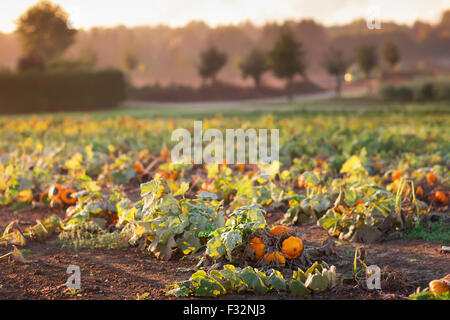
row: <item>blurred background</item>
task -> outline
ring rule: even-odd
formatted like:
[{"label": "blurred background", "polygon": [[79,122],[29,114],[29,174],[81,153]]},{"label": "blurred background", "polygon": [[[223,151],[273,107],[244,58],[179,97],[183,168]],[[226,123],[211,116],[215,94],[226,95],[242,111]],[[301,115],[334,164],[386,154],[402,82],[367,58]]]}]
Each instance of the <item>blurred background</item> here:
[{"label": "blurred background", "polygon": [[[176,0],[160,1],[43,1],[19,0],[0,4],[0,109],[4,112],[110,107],[126,100],[161,102],[211,101],[270,98],[287,95],[291,99],[300,94],[312,94],[333,89],[338,97],[342,90],[361,89],[371,94],[377,92],[387,99],[414,100],[428,94],[430,99],[446,99],[448,94],[447,77],[450,72],[450,1],[355,1],[318,0],[313,2],[294,0],[279,2],[271,1],[193,0],[188,2]],[[405,85],[420,79],[420,93]],[[440,78],[439,85],[429,82]]]}]

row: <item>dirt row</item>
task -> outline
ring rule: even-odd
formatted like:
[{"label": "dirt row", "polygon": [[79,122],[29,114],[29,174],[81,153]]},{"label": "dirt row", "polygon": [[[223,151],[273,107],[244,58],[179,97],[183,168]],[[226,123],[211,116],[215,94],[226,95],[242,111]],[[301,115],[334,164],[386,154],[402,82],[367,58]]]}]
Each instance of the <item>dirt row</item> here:
[{"label": "dirt row", "polygon": [[[133,248],[109,251],[103,250],[84,250],[76,251],[60,248],[50,244],[33,242],[26,245],[26,258],[29,262],[25,264],[14,261],[11,257],[0,260],[0,299],[137,299],[138,295],[147,294],[145,299],[173,299],[165,295],[164,288],[174,282],[188,279],[195,267],[193,262],[171,261],[161,261],[144,252],[140,252]],[[369,291],[357,285],[348,283],[337,289],[307,296],[304,299],[404,299],[418,287],[426,287],[429,281],[446,275],[449,271],[450,256],[439,253],[440,244],[427,242],[419,240],[400,239],[390,241],[363,245],[367,253],[366,261],[368,265],[377,265],[382,268],[388,266],[406,277],[407,281],[402,288],[392,288],[382,291]],[[0,211],[0,231],[13,219],[18,219],[21,226],[25,227],[34,223],[37,218],[42,220],[53,214],[64,215],[61,211],[42,210],[16,213],[4,209]],[[338,271],[347,274],[351,274],[354,252],[361,244],[338,242],[336,250],[337,255],[332,259]],[[302,237],[305,246],[317,246],[327,239],[327,234],[324,229],[312,226],[301,226],[299,230],[305,232]],[[78,265],[81,270],[81,290],[73,294],[67,288],[65,284],[69,276],[66,272],[68,265]],[[252,294],[243,295],[225,295],[219,299],[290,299],[289,294],[269,294],[261,297]],[[1,256],[12,249],[2,247],[0,251]],[[270,217],[273,222],[277,217]]]}]

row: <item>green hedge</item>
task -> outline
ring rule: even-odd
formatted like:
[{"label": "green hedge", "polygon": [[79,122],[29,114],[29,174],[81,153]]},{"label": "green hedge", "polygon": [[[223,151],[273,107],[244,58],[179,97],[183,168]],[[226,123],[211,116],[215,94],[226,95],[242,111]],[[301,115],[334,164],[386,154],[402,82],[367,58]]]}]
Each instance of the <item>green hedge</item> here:
[{"label": "green hedge", "polygon": [[383,99],[397,101],[416,101],[420,102],[433,101],[450,101],[450,81],[426,81],[422,82],[412,83],[398,86],[390,85],[382,86],[379,91],[379,94]]},{"label": "green hedge", "polygon": [[125,99],[126,93],[126,84],[123,73],[117,70],[103,70],[99,71],[90,71],[47,73],[4,73],[0,74],[0,113],[47,112],[75,110],[88,110],[113,107]]}]

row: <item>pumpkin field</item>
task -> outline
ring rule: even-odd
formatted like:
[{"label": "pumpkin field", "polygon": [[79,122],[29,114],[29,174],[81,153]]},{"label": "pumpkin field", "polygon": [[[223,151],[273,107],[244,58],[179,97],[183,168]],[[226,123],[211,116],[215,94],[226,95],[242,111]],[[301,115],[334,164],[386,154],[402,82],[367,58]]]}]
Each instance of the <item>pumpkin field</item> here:
[{"label": "pumpkin field", "polygon": [[[349,108],[341,108],[341,101],[326,100],[310,109],[295,105],[291,108],[248,110],[210,110],[140,109],[31,116],[2,116],[0,123],[0,297],[7,299],[235,299],[449,299],[450,193],[450,110],[447,105],[414,103],[401,105],[348,102]],[[279,129],[279,160],[268,165],[230,164],[225,162],[212,164],[172,163],[171,158],[171,133],[178,128],[192,129],[194,120],[202,120],[204,128]],[[66,284],[70,264],[81,269],[80,289],[69,289]],[[369,279],[378,273],[379,287],[371,288]]]}]

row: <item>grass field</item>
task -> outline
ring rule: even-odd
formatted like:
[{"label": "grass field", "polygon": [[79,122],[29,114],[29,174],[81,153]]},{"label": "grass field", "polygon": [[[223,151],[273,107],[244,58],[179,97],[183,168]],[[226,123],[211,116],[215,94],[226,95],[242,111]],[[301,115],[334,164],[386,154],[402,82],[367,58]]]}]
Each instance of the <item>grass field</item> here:
[{"label": "grass field", "polygon": [[[203,103],[199,104],[193,108],[185,107],[175,104],[173,107],[169,104],[163,107],[146,107],[134,106],[130,103],[128,107],[121,107],[109,110],[87,112],[67,112],[43,114],[37,116],[42,117],[51,116],[77,118],[82,117],[88,114],[90,118],[99,119],[120,116],[130,116],[138,118],[171,118],[190,117],[198,119],[209,117],[213,117],[219,114],[230,117],[236,116],[257,117],[268,113],[282,117],[288,117],[295,115],[330,113],[334,115],[357,115],[366,114],[373,115],[387,113],[401,114],[407,116],[416,116],[422,114],[438,113],[448,115],[450,112],[450,107],[444,102],[434,102],[420,103],[414,102],[408,103],[381,101],[376,99],[370,100],[365,99],[360,95],[338,99],[304,99],[296,101],[289,101],[285,100],[261,102],[243,101],[229,108],[225,105],[221,107],[220,104],[214,108],[209,108],[207,103]],[[23,115],[18,115],[14,116],[9,116],[6,118],[26,118],[31,116]]]}]

